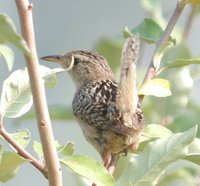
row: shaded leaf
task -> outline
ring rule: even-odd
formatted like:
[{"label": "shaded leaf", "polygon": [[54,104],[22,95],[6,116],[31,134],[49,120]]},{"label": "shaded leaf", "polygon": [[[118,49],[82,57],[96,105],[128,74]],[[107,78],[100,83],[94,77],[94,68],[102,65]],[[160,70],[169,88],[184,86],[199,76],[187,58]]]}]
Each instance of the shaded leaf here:
[{"label": "shaded leaf", "polygon": [[14,177],[16,174],[18,170],[19,165],[25,162],[26,162],[26,160],[15,153],[13,153],[8,151],[4,151],[2,157],[0,165],[0,182],[5,182]]},{"label": "shaded leaf", "polygon": [[157,181],[158,178],[166,168],[168,166],[173,162],[176,161],[187,154],[187,146],[192,142],[195,137],[197,129],[197,127],[196,126],[183,133],[174,134],[168,138],[160,139],[156,140],[152,142],[147,146],[143,152],[134,157],[130,160],[128,168],[125,170],[117,183],[117,186],[120,186],[125,184],[126,183],[131,182],[133,186],[144,186],[155,185]]},{"label": "shaded leaf", "polygon": [[23,129],[25,130],[21,130],[17,132],[12,134],[12,136],[17,143],[22,147],[25,148],[29,143],[31,139],[31,135],[29,130],[27,129]]},{"label": "shaded leaf", "polygon": [[74,142],[69,141],[69,142],[62,146],[57,147],[57,150],[58,152],[63,154],[64,155],[69,156],[73,154],[74,152],[74,147],[75,149],[74,144]]},{"label": "shaded leaf", "polygon": [[2,56],[5,60],[9,71],[11,71],[14,63],[14,51],[13,53],[12,49],[5,45],[1,44],[0,45],[0,56]]},{"label": "shaded leaf", "polygon": [[17,34],[13,21],[5,14],[0,14],[0,27],[1,25],[0,32],[0,43],[8,43],[12,44],[24,53],[24,54],[29,55],[30,55],[30,51],[25,41],[21,36]]},{"label": "shaded leaf", "polygon": [[87,178],[98,185],[99,186],[113,186],[115,185],[115,181],[107,171],[105,168],[105,167],[95,160],[89,157],[81,155],[73,155],[68,157],[60,159],[61,163],[70,168],[75,172],[80,175]]},{"label": "shaded leaf", "polygon": [[160,67],[160,63],[162,58],[166,51],[175,45],[175,43],[171,41],[167,41],[163,43],[162,43],[160,47],[157,49],[155,54],[153,58],[153,63],[156,70],[157,72]]},{"label": "shaded leaf", "polygon": [[164,97],[171,96],[170,86],[169,82],[165,79],[158,78],[154,78],[154,79],[149,80],[144,83],[140,88],[138,94],[141,95],[150,95],[158,97]]},{"label": "shaded leaf", "polygon": [[167,69],[181,67],[193,64],[200,64],[200,57],[195,57],[197,58],[189,59],[177,59],[174,61],[170,63],[166,64],[164,68]]},{"label": "shaded leaf", "polygon": [[147,43],[151,43],[155,42],[160,39],[161,36],[163,32],[162,28],[153,20],[151,19],[144,19],[144,21],[136,27],[133,29],[132,29],[131,33],[135,35],[135,34],[139,34],[140,38],[147,42]]}]

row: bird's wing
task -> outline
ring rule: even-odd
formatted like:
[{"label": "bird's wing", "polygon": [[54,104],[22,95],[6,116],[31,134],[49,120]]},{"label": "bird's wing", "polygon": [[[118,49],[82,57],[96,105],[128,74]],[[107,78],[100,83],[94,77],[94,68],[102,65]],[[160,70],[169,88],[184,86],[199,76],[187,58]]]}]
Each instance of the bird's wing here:
[{"label": "bird's wing", "polygon": [[140,121],[140,114],[136,113],[134,115],[128,111],[123,110],[121,106],[119,107],[116,99],[118,99],[121,94],[119,90],[118,85],[115,81],[111,80],[98,80],[96,81],[92,81],[85,84],[79,89],[75,95],[72,106],[73,106],[73,110],[74,114],[78,119],[83,121],[89,125],[98,128],[102,130],[108,130],[118,134],[125,135],[133,133],[138,127],[142,120]]}]

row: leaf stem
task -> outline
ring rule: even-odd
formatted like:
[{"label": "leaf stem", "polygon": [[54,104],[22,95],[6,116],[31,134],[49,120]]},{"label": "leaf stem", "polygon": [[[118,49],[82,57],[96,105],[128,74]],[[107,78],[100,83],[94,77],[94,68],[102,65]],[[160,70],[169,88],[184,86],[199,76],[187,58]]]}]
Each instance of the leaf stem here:
[{"label": "leaf stem", "polygon": [[[162,36],[158,42],[156,44],[156,48],[153,55],[147,71],[144,79],[142,85],[146,82],[152,79],[156,76],[156,68],[154,67],[153,60],[157,50],[161,45],[161,44],[169,39],[171,33],[177,22],[177,21],[181,14],[184,7],[185,7],[185,3],[182,2],[184,1],[179,0],[175,9],[172,15],[172,16],[169,21]],[[140,95],[139,98],[139,102],[141,103],[144,97],[144,95]]]},{"label": "leaf stem", "polygon": [[23,148],[19,145],[16,142],[8,132],[6,132],[5,128],[4,130],[2,123],[1,125],[0,130],[0,134],[12,147],[16,150],[18,154],[26,159],[34,166],[47,178],[47,173],[43,164],[42,164],[34,157]]},{"label": "leaf stem", "polygon": [[26,61],[29,75],[30,79],[31,88],[33,96],[34,106],[37,118],[38,126],[42,145],[48,176],[49,182],[49,186],[62,186],[62,174],[60,165],[57,153],[54,144],[54,138],[50,119],[46,100],[45,91],[44,85],[40,73],[39,68],[39,64],[36,49],[34,30],[32,15],[32,11],[33,5],[29,4],[29,0],[15,0],[15,1],[20,19],[22,33],[32,54],[31,56],[25,56]]}]

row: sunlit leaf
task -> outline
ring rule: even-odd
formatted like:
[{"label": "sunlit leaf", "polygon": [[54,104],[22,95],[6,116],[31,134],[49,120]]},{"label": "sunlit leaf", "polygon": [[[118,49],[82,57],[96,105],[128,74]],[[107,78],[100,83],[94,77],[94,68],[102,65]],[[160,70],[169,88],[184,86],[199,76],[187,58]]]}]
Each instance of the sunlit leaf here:
[{"label": "sunlit leaf", "polygon": [[170,86],[169,82],[165,79],[156,78],[149,80],[142,85],[142,87],[140,87],[138,94],[141,95],[150,95],[158,97],[166,97],[171,95]]},{"label": "sunlit leaf", "polygon": [[63,72],[65,72],[65,69],[61,68],[57,68],[51,69],[45,66],[40,65],[40,71],[42,75],[42,77],[45,81],[45,87],[47,88],[51,88],[55,86],[57,82],[56,78],[56,74]]},{"label": "sunlit leaf", "polygon": [[198,165],[200,165],[200,140],[199,138],[195,138],[194,140],[188,147],[187,153],[185,157],[184,158],[184,159],[194,163]]},{"label": "sunlit leaf", "polygon": [[25,148],[29,143],[31,139],[31,135],[29,130],[27,129],[23,130],[21,130],[17,132],[12,134],[12,136],[17,143],[22,147]]},{"label": "sunlit leaf", "polygon": [[27,55],[30,55],[30,51],[25,41],[21,36],[17,34],[13,21],[6,15],[4,14],[0,14],[0,43],[10,43],[17,47],[20,50]]},{"label": "sunlit leaf", "polygon": [[62,146],[57,147],[57,150],[58,152],[63,154],[64,155],[69,156],[73,154],[74,152],[74,142],[70,142],[72,141],[69,142]]},{"label": "sunlit leaf", "polygon": [[165,127],[158,124],[149,124],[143,129],[142,134],[142,135],[150,138],[164,138],[169,137],[173,134],[172,131],[171,131]]},{"label": "sunlit leaf", "polygon": [[169,137],[173,134],[169,129],[165,127],[160,125],[161,124],[149,124],[143,129],[140,139],[140,144],[138,150],[137,148],[137,152],[142,152],[146,146],[151,142],[149,141],[152,141],[156,139]]},{"label": "sunlit leaf", "polygon": [[133,35],[127,26],[126,25],[123,31],[124,38],[128,38],[133,36]]},{"label": "sunlit leaf", "polygon": [[[4,80],[3,87],[0,104],[0,112],[1,116],[5,116],[10,118],[14,118],[19,117],[29,111],[32,105],[32,96],[27,68],[22,69],[14,71],[5,81]],[[40,66],[40,72],[43,79],[47,87],[51,87],[55,85],[56,82],[55,77],[56,79],[55,74],[58,73],[65,71],[64,69],[59,68],[51,69],[47,67],[43,66]]]},{"label": "sunlit leaf", "polygon": [[105,167],[95,160],[89,157],[81,155],[74,155],[67,157],[60,160],[61,162],[61,163],[70,168],[75,172],[80,175],[87,178],[98,185],[99,186],[113,186],[115,185],[115,181],[107,171],[105,168]]},{"label": "sunlit leaf", "polygon": [[0,44],[0,56],[2,56],[5,60],[9,71],[11,71],[14,63],[14,53],[11,48],[10,48],[7,46],[3,44]]},{"label": "sunlit leaf", "polygon": [[[54,142],[55,148],[58,150],[56,151],[65,155],[70,155],[72,154],[74,150],[74,146],[72,145],[75,145],[71,142],[68,142],[66,145],[60,146],[59,142],[55,140]],[[33,142],[33,149],[37,155],[40,160],[42,160],[44,155],[43,152],[42,144],[39,142],[35,140]]]},{"label": "sunlit leaf", "polygon": [[4,151],[2,157],[0,164],[0,182],[5,182],[12,178],[16,175],[17,171],[18,171],[19,165],[25,162],[26,162],[26,160],[15,153],[10,152],[8,151]]},{"label": "sunlit leaf", "polygon": [[148,43],[152,43],[155,42],[160,39],[161,36],[163,32],[162,28],[153,20],[151,19],[144,19],[144,21],[132,30],[131,33],[135,35],[136,34],[138,34],[140,37],[142,39]]},{"label": "sunlit leaf", "polygon": [[32,99],[28,73],[26,68],[23,69],[15,71],[5,80],[3,84],[3,88],[1,97],[0,108],[1,115],[4,116],[12,118],[19,117],[30,109],[32,105]]},{"label": "sunlit leaf", "polygon": [[43,152],[41,143],[38,142],[34,140],[33,143],[33,149],[37,155],[40,160],[43,159]]},{"label": "sunlit leaf", "polygon": [[174,134],[168,138],[160,139],[156,140],[152,142],[146,147],[144,151],[131,159],[129,163],[128,168],[125,170],[117,183],[117,186],[120,186],[125,184],[126,183],[131,182],[133,186],[144,186],[155,185],[157,181],[158,178],[162,173],[171,163],[176,161],[182,157],[186,155],[188,145],[192,142],[195,137],[197,129],[197,127],[194,127],[189,130],[183,133]]}]

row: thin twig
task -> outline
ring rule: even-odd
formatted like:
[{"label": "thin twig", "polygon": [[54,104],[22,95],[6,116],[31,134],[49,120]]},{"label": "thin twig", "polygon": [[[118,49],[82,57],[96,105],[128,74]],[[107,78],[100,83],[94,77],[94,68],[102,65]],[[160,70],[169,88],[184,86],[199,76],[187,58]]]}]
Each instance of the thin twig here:
[{"label": "thin twig", "polygon": [[[157,50],[161,45],[163,42],[167,41],[170,37],[170,35],[177,22],[177,21],[180,16],[185,5],[182,1],[178,1],[177,5],[174,11],[172,16],[169,21],[167,26],[162,36],[158,42],[156,44],[156,48],[152,58],[146,74],[142,84],[150,80],[156,76],[156,70],[153,63],[154,55],[155,55]],[[140,95],[139,98],[139,102],[141,103],[144,97],[144,95]]]},{"label": "thin twig", "polygon": [[41,141],[45,160],[48,176],[50,186],[62,186],[62,174],[60,165],[57,153],[54,144],[54,140],[52,128],[50,119],[46,100],[45,91],[44,85],[39,71],[39,64],[36,49],[34,30],[33,24],[32,13],[32,4],[29,4],[29,0],[15,0],[17,7],[20,19],[21,26],[23,37],[25,38],[26,42],[32,53],[32,57],[26,56],[25,57],[29,74],[31,87],[33,96],[34,106],[36,113]]},{"label": "thin twig", "polygon": [[34,157],[23,148],[19,145],[16,142],[8,132],[7,133],[5,129],[4,129],[2,125],[1,126],[0,131],[0,135],[16,150],[19,155],[26,159],[34,166],[47,178],[47,173],[43,164],[42,164]]}]

